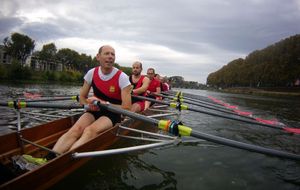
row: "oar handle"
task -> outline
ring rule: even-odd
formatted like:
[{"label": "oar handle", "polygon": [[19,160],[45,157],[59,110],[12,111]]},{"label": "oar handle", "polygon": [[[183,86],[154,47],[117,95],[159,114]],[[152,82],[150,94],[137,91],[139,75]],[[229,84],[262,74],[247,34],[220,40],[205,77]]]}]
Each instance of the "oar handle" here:
[{"label": "oar handle", "polygon": [[112,112],[124,115],[130,117],[134,119],[141,120],[148,123],[156,125],[158,125],[158,123],[159,121],[153,118],[146,117],[142,115],[138,114],[135,113],[124,109],[119,108],[108,103],[109,104],[101,104],[100,101],[95,101],[94,104],[99,106],[100,108],[105,109]]},{"label": "oar handle", "polygon": [[152,98],[147,97],[143,96],[139,96],[133,95],[132,96],[133,99],[144,100],[149,101],[154,103],[163,104],[161,105],[166,105],[170,106],[170,103],[168,102],[163,101],[154,99]]}]

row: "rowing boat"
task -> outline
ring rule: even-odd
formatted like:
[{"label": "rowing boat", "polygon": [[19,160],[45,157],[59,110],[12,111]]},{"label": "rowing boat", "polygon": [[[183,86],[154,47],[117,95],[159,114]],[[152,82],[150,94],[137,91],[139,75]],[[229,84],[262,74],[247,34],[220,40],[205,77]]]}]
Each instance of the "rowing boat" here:
[{"label": "rowing boat", "polygon": [[[29,172],[23,173],[0,186],[0,189],[23,189],[24,187],[32,189],[44,189],[49,187],[86,162],[90,156],[96,156],[126,152],[168,145],[177,143],[179,141],[173,136],[168,136],[168,140],[163,140],[159,139],[161,142],[142,146],[128,147],[132,149],[114,150],[106,150],[123,135],[131,130],[140,126],[145,123],[157,126],[161,130],[166,131],[176,136],[189,136],[241,149],[287,159],[300,160],[300,155],[241,142],[197,131],[175,120],[158,120],[115,107],[109,104],[101,104],[101,102],[94,102],[100,108],[132,118],[124,121],[120,124],[131,127],[127,128],[117,125],[110,129],[104,132],[85,144],[69,152],[65,153],[50,161],[40,167]],[[49,148],[52,147],[59,137],[71,127],[78,118],[78,114],[77,115],[62,119],[32,128],[23,130],[12,134],[0,136],[0,143],[7,146],[1,146],[0,151],[0,158],[1,164],[7,167],[12,166],[11,157],[15,155],[19,155],[24,153],[40,157],[45,155],[46,151],[41,151],[35,146],[30,145],[21,146],[21,142],[26,142],[30,141]],[[23,104],[9,103],[8,105],[38,107],[66,108],[66,106],[55,104],[47,104],[33,103]],[[155,100],[150,100],[163,105],[166,104]],[[119,135],[119,129],[126,129],[121,131],[121,134]],[[73,109],[75,106],[67,106]],[[0,103],[0,105],[5,105],[5,103]],[[99,152],[94,150],[104,150]],[[158,137],[162,134],[156,134]],[[23,151],[21,147],[25,147]],[[150,139],[154,141],[157,139]],[[130,137],[134,139],[135,137]]]},{"label": "rowing boat", "polygon": [[[118,130],[120,125],[135,128],[142,125],[142,121],[135,121],[131,119],[127,119],[113,127],[103,132],[93,139],[81,146],[71,151],[65,153],[37,168],[30,171],[23,172],[12,179],[1,184],[0,189],[22,189],[26,187],[26,189],[45,189],[56,183],[64,177],[82,165],[90,159],[88,158],[83,158],[77,159],[72,156],[76,152],[82,152],[108,149],[113,144],[120,139],[120,136],[128,134],[128,130]],[[1,136],[0,137],[0,161],[2,165],[11,170],[14,170],[11,158],[16,155],[29,154],[36,157],[42,157],[48,153],[47,151],[40,148],[35,145],[24,143],[29,141],[44,147],[51,148],[62,134],[64,134],[76,121],[79,117],[79,115],[69,116],[69,117],[57,120],[31,128],[23,129],[19,132],[15,132]],[[149,111],[145,114],[152,114]],[[116,135],[117,131],[120,135]]]}]

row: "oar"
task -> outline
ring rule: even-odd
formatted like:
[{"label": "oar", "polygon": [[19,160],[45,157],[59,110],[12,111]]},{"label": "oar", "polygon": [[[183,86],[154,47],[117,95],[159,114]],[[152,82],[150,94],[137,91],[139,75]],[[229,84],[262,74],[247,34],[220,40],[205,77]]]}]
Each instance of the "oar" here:
[{"label": "oar", "polygon": [[51,94],[47,94],[37,93],[23,92],[23,96],[27,99],[33,99],[44,98],[59,97],[64,97],[69,96],[67,97],[76,96],[76,94],[69,94],[67,95],[63,94],[65,95],[55,94],[57,95]]},{"label": "oar", "polygon": [[151,118],[119,108],[110,104],[103,104],[95,101],[95,105],[97,105],[101,108],[116,113],[125,115],[134,119],[149,123],[155,125],[160,129],[164,130],[171,133],[175,135],[187,136],[191,136],[197,138],[204,139],[213,142],[233,147],[250,151],[264,154],[268,155],[277,156],[282,158],[286,158],[294,160],[300,160],[300,155],[295,154],[277,150],[249,144],[228,139],[208,134],[193,130],[189,127],[183,125],[179,125],[176,121],[164,120],[158,120]]},{"label": "oar", "polygon": [[0,102],[0,106],[6,106],[12,108],[18,109],[25,108],[49,108],[66,109],[72,109],[85,108],[81,105],[69,105],[59,104],[51,103],[35,102],[17,101],[9,101],[7,102]]},{"label": "oar", "polygon": [[[216,106],[218,105],[212,106],[203,105],[202,103],[197,103],[196,99],[195,101],[184,100],[186,99],[186,98],[172,97],[164,95],[162,95],[162,97],[167,97],[165,98],[171,99],[178,102],[183,103],[183,102],[194,105],[213,110],[220,112],[229,114],[240,117],[245,118],[256,121],[260,123],[262,123],[274,126],[279,125],[283,126],[285,125],[281,123],[276,121],[262,119],[257,117],[253,117],[251,112],[247,112],[238,110],[237,107],[238,106],[230,106],[229,104],[225,103],[223,104],[227,104],[226,108],[222,106],[218,107]],[[161,96],[160,93],[155,95]]]},{"label": "oar", "polygon": [[153,93],[153,95],[159,96],[165,98],[171,99],[171,100],[183,102],[199,106],[204,106],[202,107],[206,106],[210,108],[208,109],[216,109],[218,108],[225,111],[227,111],[229,110],[223,107],[224,106],[213,104],[215,103],[210,103],[208,102],[195,99],[185,97],[181,96],[180,97],[176,96],[170,96],[162,94],[157,93]]},{"label": "oar", "polygon": [[[269,120],[264,119],[252,116],[252,113],[250,112],[241,111],[237,109],[237,106],[232,106],[222,101],[211,97],[207,99],[214,101],[214,103],[220,105],[224,106],[223,109],[223,110],[218,110],[214,108],[206,108],[211,109],[225,113],[228,113],[228,110],[231,110],[233,115],[249,119],[251,120],[262,124],[262,126],[266,126],[267,125],[277,127],[275,126],[279,126],[279,128],[284,128],[285,131],[293,133],[300,133],[300,129],[296,128],[290,128],[288,127],[284,124],[277,121]],[[183,98],[183,93],[179,91],[176,95],[178,100],[179,96],[182,100]],[[194,105],[195,105],[195,103],[191,103]],[[227,108],[226,111],[224,109]],[[197,101],[196,99],[193,100]],[[206,106],[201,106],[204,107]],[[185,102],[187,102],[186,100]]]},{"label": "oar", "polygon": [[[269,125],[276,126],[285,126],[284,124],[277,121],[272,120],[268,120],[252,116],[252,114],[251,112],[247,112],[238,110],[237,106],[233,106],[227,103],[212,97],[208,97],[208,99],[214,102],[214,104],[219,104],[214,106],[220,106],[222,105],[223,110],[218,110],[214,108],[206,108],[211,109],[226,113],[228,113],[228,111],[229,109],[232,113],[234,115],[245,118],[253,120],[257,122]],[[178,93],[178,97],[183,97],[182,94],[183,93]],[[290,128],[289,128],[285,128],[288,130],[294,130]],[[226,108],[227,111],[222,111]],[[194,101],[198,101],[196,100],[194,99]],[[194,103],[193,103],[194,105],[196,104]],[[297,129],[296,132],[297,134]],[[204,107],[203,105],[202,107]],[[292,131],[288,131],[290,132]]]},{"label": "oar", "polygon": [[[223,110],[227,110],[233,111],[237,109],[237,106],[228,106],[224,107],[224,105],[221,105],[211,100],[210,98],[202,96],[205,100],[203,99],[201,100],[184,96],[183,97],[183,93],[179,91],[175,96],[174,99],[175,100],[177,101],[178,99],[183,101],[187,103],[194,104],[195,104],[195,102],[202,104],[204,104],[212,107],[219,108]],[[166,93],[162,92],[166,96],[167,96]],[[171,96],[173,95],[169,95],[169,97]],[[184,93],[187,94],[189,93]],[[200,96],[199,94],[198,96]]]},{"label": "oar", "polygon": [[[189,100],[193,101],[197,100],[195,101],[207,102],[205,103],[212,102],[210,103],[215,104],[215,102],[214,102],[205,96],[201,95],[197,95],[203,98],[202,99],[198,99],[197,97],[197,99],[189,97],[184,96],[185,99],[189,99]],[[161,93],[165,95],[172,96],[174,96],[183,98],[183,92],[179,91],[175,92],[177,91],[162,91]],[[194,94],[184,93],[186,95],[192,95]]]},{"label": "oar", "polygon": [[31,102],[36,102],[51,101],[55,101],[70,100],[79,101],[79,97],[78,95],[74,95],[74,96],[57,97],[54,96],[54,97],[41,98],[35,99],[28,99],[22,100],[24,99],[19,99],[20,101]]},{"label": "oar", "polygon": [[177,102],[190,104],[205,108],[221,112],[233,115],[250,119],[254,119],[253,118],[245,115],[241,115],[237,113],[232,111],[232,110],[227,109],[221,106],[214,105],[210,106],[211,105],[203,103],[196,101],[185,100],[187,99],[185,98],[183,98],[177,99],[177,97],[165,96],[167,95],[159,94],[155,94],[155,95],[170,99]]},{"label": "oar", "polygon": [[206,111],[194,108],[190,108],[186,105],[184,105],[177,103],[162,101],[157,100],[149,98],[142,96],[137,96],[133,95],[131,96],[137,99],[144,100],[146,100],[155,103],[166,105],[167,105],[174,108],[178,108],[182,110],[189,110],[205,114],[233,120],[239,121],[251,124],[263,126],[268,127],[273,129],[277,129],[282,130],[293,133],[300,134],[300,129],[296,128],[291,128],[282,126],[278,126],[262,123],[252,120],[234,117],[222,114]]}]

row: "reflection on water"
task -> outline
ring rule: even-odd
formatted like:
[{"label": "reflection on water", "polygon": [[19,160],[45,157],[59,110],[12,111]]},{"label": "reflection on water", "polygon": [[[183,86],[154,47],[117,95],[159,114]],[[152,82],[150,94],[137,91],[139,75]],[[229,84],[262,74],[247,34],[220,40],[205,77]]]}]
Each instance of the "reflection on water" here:
[{"label": "reflection on water", "polygon": [[[54,189],[72,188],[77,189],[263,189],[299,189],[300,183],[300,162],[254,153],[208,142],[199,141],[189,137],[185,137],[188,143],[176,145],[177,146],[161,149],[156,149],[128,154],[110,156],[92,159],[89,163],[70,175],[52,188]],[[190,126],[195,130],[239,141],[294,153],[300,154],[300,135],[292,135],[279,130],[228,120],[189,111],[182,111],[180,117],[184,124]],[[240,110],[253,112],[255,116],[267,119],[275,118],[291,127],[300,127],[300,100],[293,98],[275,98],[247,95],[240,95],[197,90],[184,90],[184,92],[194,94],[189,96],[204,100],[208,96],[212,96],[234,105],[238,105]],[[22,96],[23,92],[29,90],[40,92],[49,95],[63,95],[78,94],[79,86],[39,85],[5,86],[0,85],[0,97],[5,100]],[[1,108],[0,128],[13,121],[15,114],[11,109]],[[137,144],[123,139],[116,147]],[[38,110],[49,114],[50,110]],[[38,111],[34,109],[29,111]],[[189,105],[193,107],[200,107]]]},{"label": "reflection on water", "polygon": [[[172,189],[176,189],[177,180],[174,178],[175,174],[171,171],[165,171],[159,168],[150,162],[142,159],[143,155],[135,153],[130,153],[132,154],[127,154],[111,156],[107,156],[102,158],[96,158],[91,161],[78,171],[73,173],[65,178],[63,182],[57,184],[50,189],[63,189],[67,187],[77,189],[164,189],[168,188]],[[76,183],[72,182],[76,181]]]},{"label": "reflection on water", "polygon": [[[290,152],[297,154],[300,154],[300,136],[295,134],[289,134],[280,130],[276,130],[264,127],[250,125],[234,121],[227,121],[220,118],[216,118],[202,114],[200,118],[198,113],[190,113],[185,117],[186,123],[188,123],[198,130],[223,137],[248,143]],[[203,100],[204,96],[213,96],[232,105],[238,105],[240,110],[247,111],[251,111],[257,117],[268,119],[273,119],[275,118],[289,127],[300,128],[300,101],[296,98],[285,98],[287,97],[275,98],[263,97],[248,95],[241,95],[194,90],[182,90],[185,92],[195,94],[194,98],[198,98]],[[269,159],[264,159],[260,168],[253,170],[254,163],[242,167],[249,168],[254,174],[263,173],[267,171],[268,175],[272,174],[277,180],[273,180],[274,188],[279,189],[278,187],[282,187],[282,189],[298,189],[300,182],[300,164],[293,161],[279,159],[280,162],[275,162],[276,158],[267,158]],[[266,188],[271,188],[270,183],[264,182]],[[244,157],[241,151],[237,150],[237,155]],[[263,189],[261,184],[258,189]],[[220,151],[224,154],[223,150],[227,148],[224,148]],[[235,165],[233,170],[237,170]],[[257,167],[259,164],[255,161]]]}]

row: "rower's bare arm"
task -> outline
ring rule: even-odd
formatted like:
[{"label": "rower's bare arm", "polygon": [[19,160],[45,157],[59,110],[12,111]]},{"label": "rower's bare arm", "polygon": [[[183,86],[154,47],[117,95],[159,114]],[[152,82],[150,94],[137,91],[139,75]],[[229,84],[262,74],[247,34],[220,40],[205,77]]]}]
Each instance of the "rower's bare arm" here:
[{"label": "rower's bare arm", "polygon": [[148,77],[144,77],[142,86],[139,88],[133,90],[134,93],[137,94],[141,94],[147,91],[148,87],[150,83],[150,79]]},{"label": "rower's bare arm", "polygon": [[87,101],[88,96],[91,86],[92,85],[89,85],[84,79],[84,83],[80,90],[79,101],[81,105],[89,103]]},{"label": "rower's bare arm", "polygon": [[122,101],[121,108],[124,109],[130,110],[132,105],[131,98],[131,85],[128,86],[122,89],[121,94]]},{"label": "rower's bare arm", "polygon": [[159,87],[156,88],[156,93],[159,94],[161,93],[161,88]]}]

